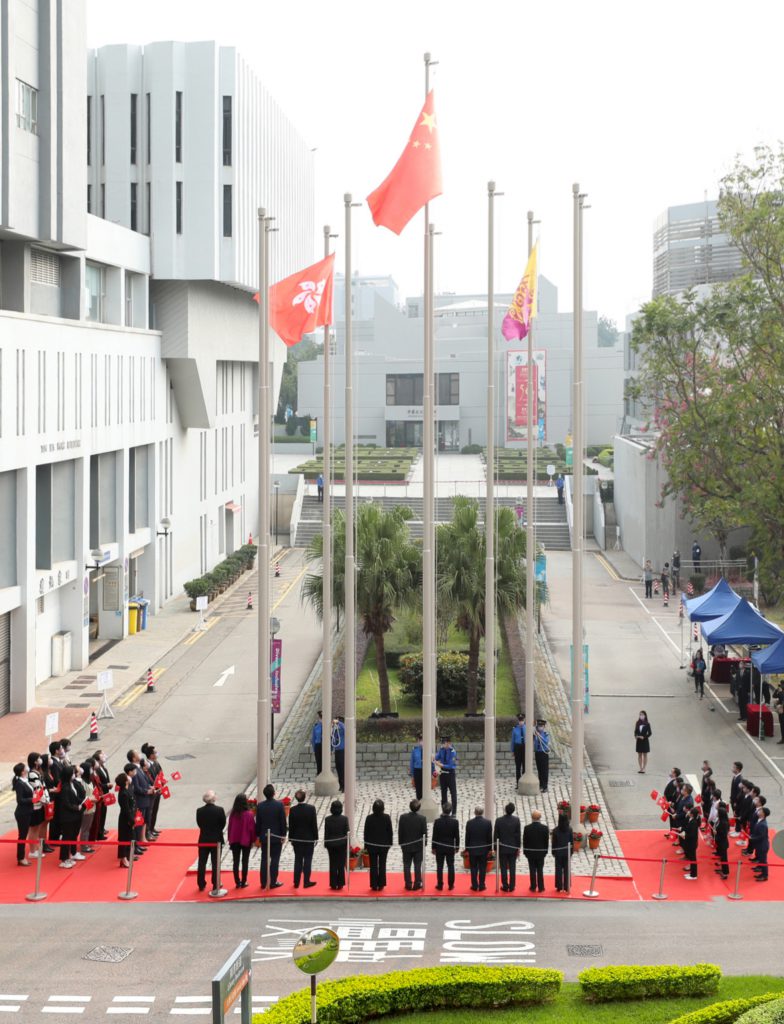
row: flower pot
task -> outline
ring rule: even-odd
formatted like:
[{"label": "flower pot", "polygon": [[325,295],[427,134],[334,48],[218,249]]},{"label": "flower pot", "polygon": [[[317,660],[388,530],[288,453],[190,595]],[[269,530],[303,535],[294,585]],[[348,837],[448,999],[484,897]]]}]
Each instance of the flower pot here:
[{"label": "flower pot", "polygon": [[595,811],[589,811],[587,816],[588,818],[588,822],[592,824],[597,823],[601,812]]},{"label": "flower pot", "polygon": [[359,856],[351,856],[349,859],[349,869],[353,871],[357,869],[359,862]]},{"label": "flower pot", "polygon": [[575,838],[573,842],[573,851],[576,853],[582,851],[583,842],[583,838]]},{"label": "flower pot", "polygon": [[290,805],[288,805],[284,804],[284,812],[287,819],[289,817],[290,809]]},{"label": "flower pot", "polygon": [[370,857],[369,853],[365,852],[362,855],[362,864],[363,868],[370,868]]},{"label": "flower pot", "polygon": [[470,860],[468,852],[463,852],[463,865],[465,869],[470,869]]},{"label": "flower pot", "polygon": [[593,850],[598,849],[601,841],[600,839],[589,838],[588,843],[589,841],[589,848]]},{"label": "flower pot", "polygon": [[584,824],[586,819],[586,814],[585,810],[581,809],[579,817],[580,824]]}]

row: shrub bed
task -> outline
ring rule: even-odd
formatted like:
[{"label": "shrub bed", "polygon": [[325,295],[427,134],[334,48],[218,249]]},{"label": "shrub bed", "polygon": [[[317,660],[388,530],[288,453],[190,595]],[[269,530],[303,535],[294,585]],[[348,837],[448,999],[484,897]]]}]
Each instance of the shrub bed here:
[{"label": "shrub bed", "polygon": [[774,1000],[781,1001],[781,993],[767,993],[758,996],[721,1001],[680,1016],[674,1019],[670,1024],[732,1024],[737,1021],[749,1010]]},{"label": "shrub bed", "polygon": [[738,1018],[739,1024],[784,1024],[784,999],[778,999],[766,1005],[762,1005],[751,1009]]},{"label": "shrub bed", "polygon": [[[413,741],[421,730],[422,724],[421,718],[376,719],[358,719],[356,723],[357,742],[368,742],[403,743]],[[473,718],[458,716],[441,719],[442,731],[448,733],[453,743],[458,746],[462,743],[480,743],[484,741],[484,716]],[[512,728],[517,724],[517,718],[509,716],[496,716],[496,739],[498,743],[508,743]]]},{"label": "shrub bed", "polygon": [[[561,988],[562,972],[548,969],[520,967],[457,966],[446,968],[423,968],[367,977],[360,976],[322,983],[318,990],[318,1019],[321,1024],[355,1024],[389,1014],[463,1007],[496,1007],[539,1004],[555,998]],[[310,993],[304,990],[286,997],[256,1019],[267,1024],[311,1024]]]},{"label": "shrub bed", "polygon": [[577,976],[585,999],[595,1001],[611,1001],[658,997],[711,995],[716,992],[721,978],[721,971],[718,966],[710,964],[698,964],[693,966],[668,965],[646,966],[636,965],[632,966],[622,965],[586,969]]},{"label": "shrub bed", "polygon": [[[441,706],[451,708],[465,708],[468,694],[468,654],[454,651],[445,651],[438,654],[436,671],[438,700]],[[399,660],[401,691],[407,697],[421,701],[423,690],[423,655],[421,651],[402,655]],[[478,701],[481,708],[484,698],[484,660],[480,659],[478,678]]]}]

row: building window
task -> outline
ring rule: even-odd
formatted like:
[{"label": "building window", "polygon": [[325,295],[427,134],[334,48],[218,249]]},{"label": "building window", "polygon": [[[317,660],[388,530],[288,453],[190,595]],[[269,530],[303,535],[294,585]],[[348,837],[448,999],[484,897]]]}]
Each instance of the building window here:
[{"label": "building window", "polygon": [[60,287],[61,283],[61,275],[60,260],[57,254],[36,248],[31,248],[30,256],[31,262],[31,281],[34,283]]},{"label": "building window", "polygon": [[104,286],[104,268],[88,262],[85,267],[86,319],[93,322],[102,322],[103,318]]},{"label": "building window", "polygon": [[223,96],[223,166],[231,166],[232,162],[232,96]]},{"label": "building window", "polygon": [[146,163],[149,164],[151,157],[151,93],[146,93],[146,115],[145,119],[146,135]]},{"label": "building window", "polygon": [[87,95],[87,162],[88,166],[91,165],[92,149],[92,97]]},{"label": "building window", "polygon": [[38,92],[35,88],[20,80],[16,79],[16,122],[17,126],[33,134],[38,134],[37,104],[38,100]]},{"label": "building window", "polygon": [[100,101],[100,119],[101,149],[101,164],[105,165],[105,145],[106,131],[105,108],[105,96],[101,94]]},{"label": "building window", "polygon": [[133,166],[137,161],[137,125],[138,103],[138,94],[131,94],[130,99],[130,162]]},{"label": "building window", "polygon": [[182,163],[182,92],[178,91],[175,95],[175,162]]},{"label": "building window", "polygon": [[223,237],[232,237],[232,185],[223,185]]},{"label": "building window", "polygon": [[437,375],[437,393],[436,400],[438,405],[459,405],[459,373],[454,372],[452,373],[442,373]]},{"label": "building window", "polygon": [[126,270],[125,277],[125,325],[129,327],[133,327],[133,278],[131,273]]},{"label": "building window", "polygon": [[151,185],[148,181],[145,186],[146,192],[146,204],[145,202],[146,210],[146,234],[149,235],[151,231]]},{"label": "building window", "polygon": [[106,203],[105,184],[100,184],[100,216],[105,219],[106,216]]},{"label": "building window", "polygon": [[386,405],[423,405],[423,374],[389,374],[386,379]]},{"label": "building window", "polygon": [[183,216],[183,183],[180,181],[176,181],[176,207],[175,211],[176,229],[176,234],[182,234]]},{"label": "building window", "polygon": [[88,184],[87,187],[87,212],[91,214],[93,212],[92,201],[92,185]]},{"label": "building window", "polygon": [[137,231],[137,203],[138,185],[135,183],[130,183],[130,227],[132,231]]}]

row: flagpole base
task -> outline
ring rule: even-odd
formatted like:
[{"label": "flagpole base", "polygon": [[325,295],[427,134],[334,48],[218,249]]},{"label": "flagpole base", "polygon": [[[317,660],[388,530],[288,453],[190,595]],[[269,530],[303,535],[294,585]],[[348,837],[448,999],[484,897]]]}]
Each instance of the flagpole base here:
[{"label": "flagpole base", "polygon": [[527,780],[526,776],[521,776],[521,777],[517,784],[516,790],[519,795],[528,796],[535,796],[539,794],[540,788],[538,780]]}]

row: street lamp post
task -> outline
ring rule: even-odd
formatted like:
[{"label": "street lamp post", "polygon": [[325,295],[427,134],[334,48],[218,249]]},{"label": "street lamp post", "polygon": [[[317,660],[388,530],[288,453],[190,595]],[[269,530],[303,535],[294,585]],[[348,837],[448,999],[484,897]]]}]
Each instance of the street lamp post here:
[{"label": "street lamp post", "polygon": [[275,499],[274,531],[274,541],[276,548],[278,543],[278,501],[280,481],[276,480],[273,483]]}]

